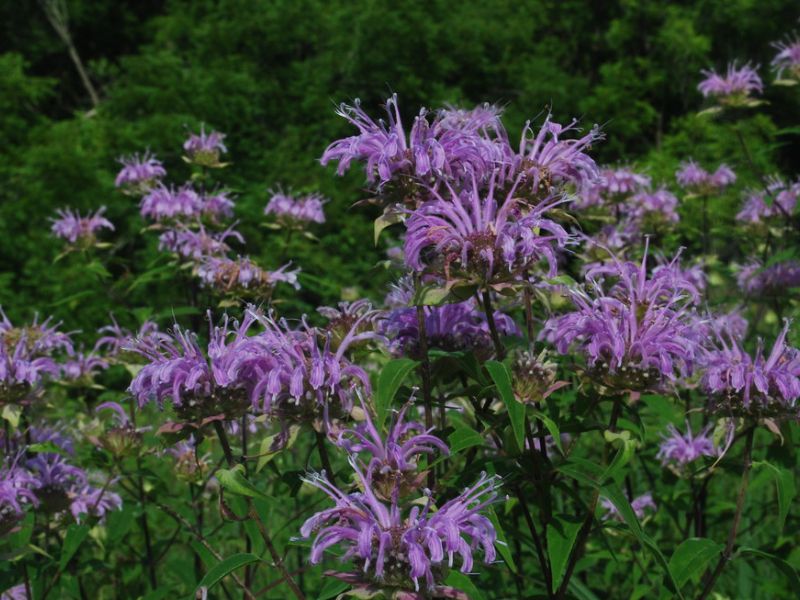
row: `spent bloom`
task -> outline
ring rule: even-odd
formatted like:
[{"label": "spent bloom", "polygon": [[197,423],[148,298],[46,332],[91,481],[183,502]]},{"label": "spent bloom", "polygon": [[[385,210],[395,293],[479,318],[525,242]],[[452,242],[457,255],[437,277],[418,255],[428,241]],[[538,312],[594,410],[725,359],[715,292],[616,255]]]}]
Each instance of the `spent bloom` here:
[{"label": "spent bloom", "polygon": [[81,246],[87,247],[95,243],[97,232],[103,229],[115,230],[113,224],[103,216],[106,207],[102,207],[93,214],[89,213],[85,216],[81,216],[79,212],[68,209],[57,209],[58,218],[51,219],[52,223],[51,231],[57,237],[65,240],[72,245],[80,242]]},{"label": "spent bloom", "polygon": [[663,464],[672,464],[679,467],[683,467],[703,456],[716,456],[718,452],[710,435],[713,424],[708,425],[695,435],[692,432],[689,422],[687,420],[685,434],[678,430],[674,425],[670,424],[659,448],[657,458],[661,459]]},{"label": "spent bloom", "polygon": [[787,71],[790,79],[800,79],[800,38],[794,37],[772,44],[779,51],[772,60],[771,64],[776,71],[777,79],[783,79],[784,75]]},{"label": "spent bloom", "polygon": [[241,295],[254,295],[269,294],[278,283],[286,283],[297,289],[301,289],[298,280],[299,269],[289,270],[290,264],[286,264],[274,271],[268,271],[256,264],[248,257],[238,257],[234,259],[228,257],[206,255],[197,267],[197,274],[203,285],[217,290],[223,293],[233,293]]},{"label": "spent bloom", "polygon": [[728,65],[726,73],[722,76],[713,70],[702,70],[701,72],[706,78],[698,85],[698,89],[704,97],[717,99],[721,104],[733,106],[742,104],[748,101],[752,93],[761,93],[763,89],[763,83],[757,72],[757,67],[753,67],[749,62],[739,67],[735,61]]},{"label": "spent bloom", "polygon": [[186,153],[189,160],[199,165],[207,167],[215,167],[222,166],[219,160],[221,153],[226,153],[227,149],[223,141],[226,136],[222,133],[215,131],[208,133],[205,132],[204,125],[201,125],[201,129],[199,134],[190,134],[189,138],[183,143],[183,148]]},{"label": "spent bloom", "polygon": [[518,280],[542,260],[547,260],[549,276],[554,276],[557,269],[557,250],[567,245],[571,238],[562,226],[546,217],[548,211],[564,200],[549,199],[533,207],[515,196],[517,185],[512,186],[500,203],[496,197],[496,178],[492,177],[485,192],[474,179],[468,187],[458,193],[448,185],[446,198],[431,189],[431,199],[414,211],[406,222],[407,231],[404,247],[407,266],[416,271],[434,270],[449,280],[452,275],[470,280],[482,285]]},{"label": "spent bloom", "polygon": [[800,394],[800,352],[785,343],[789,327],[788,321],[777,338],[769,355],[765,357],[761,340],[753,356],[743,350],[738,341],[722,335],[718,336],[718,346],[706,352],[703,358],[704,373],[701,382],[702,387],[718,400],[717,408],[722,412],[745,413],[796,413],[796,402]]},{"label": "spent bloom", "polygon": [[482,174],[499,158],[496,144],[482,136],[480,129],[448,126],[453,120],[440,115],[429,122],[427,111],[423,108],[415,119],[410,131],[406,133],[399,112],[397,96],[393,95],[385,104],[388,121],[375,121],[363,111],[357,99],[352,107],[343,103],[336,112],[359,130],[357,135],[335,141],[326,149],[320,161],[324,165],[334,160],[338,162],[337,174],[343,175],[354,160],[364,162],[368,181],[381,186],[399,175],[420,178],[426,181],[440,177],[458,177],[467,173]]},{"label": "spent bloom", "polygon": [[587,270],[585,287],[570,289],[569,293],[576,310],[547,320],[541,336],[553,343],[559,353],[566,354],[577,348],[585,357],[591,370],[598,374],[605,385],[613,389],[628,389],[636,391],[658,388],[678,377],[690,374],[695,360],[695,345],[693,307],[699,300],[699,292],[677,267],[678,255],[668,266],[648,275],[646,266],[647,254],[646,250],[641,264],[622,262],[614,256],[611,264],[598,264]]},{"label": "spent bloom", "polygon": [[116,187],[120,187],[133,193],[145,192],[166,176],[166,171],[161,162],[148,152],[145,152],[142,156],[134,155],[128,157],[124,157],[119,160],[123,167],[116,177],[115,182]]},{"label": "spent bloom", "polygon": [[[335,506],[317,513],[304,522],[300,532],[303,539],[309,539],[316,532],[311,548],[310,563],[320,563],[325,550],[335,545],[341,545],[345,550],[345,558],[353,559],[364,578],[391,590],[437,594],[439,565],[454,566],[456,555],[460,560],[460,572],[472,573],[475,553],[480,547],[486,564],[496,559],[496,532],[488,518],[480,512],[496,500],[500,479],[482,475],[478,482],[434,511],[430,496],[423,506],[416,505],[406,512],[400,506],[396,494],[388,503],[379,499],[373,491],[368,480],[351,458],[351,462],[362,491],[345,494],[321,475],[311,475],[304,481],[323,491],[335,502]],[[426,597],[417,595],[409,597],[416,599]]]},{"label": "spent bloom", "polygon": [[321,224],[325,222],[323,206],[327,200],[318,194],[310,194],[298,197],[294,197],[280,191],[272,195],[264,210],[264,215],[272,215],[282,226],[289,227],[302,228],[305,224],[314,223]]}]

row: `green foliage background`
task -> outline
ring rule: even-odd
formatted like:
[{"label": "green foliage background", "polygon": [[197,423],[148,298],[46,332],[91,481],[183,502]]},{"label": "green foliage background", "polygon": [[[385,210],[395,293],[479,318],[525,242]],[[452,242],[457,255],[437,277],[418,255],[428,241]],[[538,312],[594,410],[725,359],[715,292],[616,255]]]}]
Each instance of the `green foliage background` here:
[{"label": "green foliage background", "polygon": [[[274,267],[277,241],[258,225],[270,187],[280,184],[299,190],[318,190],[331,198],[319,243],[294,246],[292,259],[303,268],[303,290],[296,301],[298,311],[340,298],[344,286],[375,297],[382,294],[386,276],[375,266],[383,254],[372,245],[370,210],[351,210],[352,202],[363,197],[360,172],[339,180],[316,162],[329,141],[350,132],[347,124],[334,114],[335,103],[359,97],[373,115],[390,92],[398,92],[405,117],[411,120],[420,106],[496,102],[507,107],[505,120],[512,133],[551,106],[557,119],[602,123],[608,139],[594,150],[603,162],[629,161],[646,155],[649,172],[670,182],[677,161],[703,148],[698,160],[742,162],[732,135],[692,116],[702,103],[695,87],[701,67],[722,66],[736,56],[768,64],[771,43],[796,22],[800,9],[794,0],[707,0],[664,3],[656,0],[601,2],[589,0],[439,1],[197,0],[139,1],[71,0],[67,4],[73,41],[102,97],[95,111],[63,46],[36,3],[5,2],[1,12],[0,99],[0,304],[15,318],[27,318],[34,309],[54,313],[70,327],[92,332],[112,308],[125,322],[125,308],[144,304],[179,307],[183,302],[162,285],[131,286],[134,272],[153,267],[157,258],[154,237],[135,235],[143,225],[134,202],[112,188],[117,156],[149,148],[166,161],[173,182],[188,172],[180,160],[179,145],[187,130],[203,122],[229,134],[231,166],[223,175],[238,195],[237,215],[248,243],[247,252]],[[60,245],[42,235],[55,208],[66,206],[86,210],[105,204],[120,234],[106,273],[69,258],[54,264]],[[779,92],[771,101],[770,116],[746,122],[747,135],[770,139],[797,114],[797,94]],[[767,166],[775,160],[788,170],[800,165],[789,136],[755,158]],[[714,209],[730,221],[736,199]]]}]

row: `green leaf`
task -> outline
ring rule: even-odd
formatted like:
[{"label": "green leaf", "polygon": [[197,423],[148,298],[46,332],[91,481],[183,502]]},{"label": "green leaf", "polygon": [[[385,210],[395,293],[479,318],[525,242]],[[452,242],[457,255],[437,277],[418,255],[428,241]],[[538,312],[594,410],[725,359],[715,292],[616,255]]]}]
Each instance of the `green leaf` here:
[{"label": "green leaf", "polygon": [[485,597],[482,593],[475,585],[470,577],[463,573],[451,568],[445,581],[445,584],[466,592],[471,600],[485,600]]},{"label": "green leaf", "polygon": [[61,570],[65,569],[70,560],[75,554],[88,535],[90,529],[88,525],[83,525],[73,524],[68,527],[62,547],[59,562],[59,567]]},{"label": "green leaf", "polygon": [[794,567],[784,560],[774,555],[755,548],[743,546],[738,549],[736,556],[743,554],[751,554],[768,559],[786,576],[790,583],[790,589],[800,590],[800,577]]},{"label": "green leaf", "polygon": [[47,441],[42,443],[36,443],[32,444],[25,449],[29,452],[36,453],[42,453],[63,454],[63,449],[51,441]]},{"label": "green leaf", "polygon": [[616,507],[622,519],[628,526],[630,530],[643,546],[649,550],[664,571],[667,577],[667,582],[671,589],[680,598],[684,598],[667,561],[655,542],[652,538],[643,531],[633,510],[629,501],[621,490],[619,486],[615,484],[609,484],[601,487],[601,493],[605,497]]},{"label": "green leaf", "polygon": [[190,540],[189,544],[195,552],[201,559],[204,565],[209,566],[214,564],[216,560],[212,553],[204,546],[196,540]]},{"label": "green leaf", "polygon": [[767,468],[774,480],[776,486],[778,502],[778,533],[782,531],[793,500],[796,494],[796,485],[792,471],[772,464],[765,461],[754,461],[753,466]]},{"label": "green leaf", "polygon": [[437,306],[444,303],[450,294],[450,288],[446,286],[442,287],[431,285],[422,285],[415,293],[411,303],[414,306]]},{"label": "green leaf", "polygon": [[379,375],[375,393],[375,397],[377,424],[378,428],[382,427],[385,421],[392,403],[401,385],[408,375],[419,363],[406,357],[392,360],[384,366]]},{"label": "green leaf", "polygon": [[196,587],[196,591],[203,587],[210,589],[227,575],[244,566],[261,560],[257,555],[249,553],[240,553],[223,560],[209,570]]},{"label": "green leaf", "polygon": [[582,524],[579,518],[563,515],[554,517],[553,521],[547,527],[547,544],[553,584],[553,589],[558,589],[564,576],[569,557]]},{"label": "green leaf", "polygon": [[681,543],[675,550],[669,561],[669,565],[678,586],[682,586],[696,574],[702,573],[708,563],[722,552],[724,545],[705,538],[689,538]]},{"label": "green leaf", "polygon": [[507,365],[490,359],[485,365],[488,372],[494,382],[498,392],[506,406],[516,441],[520,449],[524,448],[525,428],[525,406],[517,400],[513,392],[511,373]]},{"label": "green leaf", "polygon": [[273,451],[271,448],[275,440],[280,434],[275,434],[265,437],[261,442],[259,448],[259,456],[255,472],[258,473],[274,458],[283,451],[292,447],[297,439],[300,429],[298,425],[292,425],[289,431],[289,437],[285,445],[278,449]]},{"label": "green leaf", "polygon": [[252,483],[247,480],[244,474],[244,466],[240,464],[230,469],[221,469],[217,471],[216,477],[220,484],[225,490],[237,495],[245,496],[255,498],[269,499],[266,495],[255,487]]},{"label": "green leaf", "polygon": [[349,588],[349,584],[340,580],[333,578],[328,578],[325,584],[320,591],[317,600],[328,600],[337,596]]},{"label": "green leaf", "polygon": [[631,439],[630,431],[623,431],[619,433],[608,431],[604,431],[604,437],[607,443],[611,444],[616,443],[620,446],[611,463],[606,469],[601,477],[601,481],[605,481],[616,478],[622,469],[632,458],[637,445],[636,441]]},{"label": "green leaf", "polygon": [[540,411],[533,411],[533,415],[540,420],[541,420],[551,436],[556,446],[563,455],[564,451],[561,440],[561,435],[559,426],[549,417]]},{"label": "green leaf", "polygon": [[507,564],[512,572],[517,572],[517,567],[507,543],[507,539],[494,509],[495,508],[489,507],[486,512],[487,516],[494,527],[497,535],[497,541],[496,548]]},{"label": "green leaf", "polygon": [[377,246],[380,235],[383,230],[390,226],[401,222],[405,219],[405,215],[398,211],[392,210],[388,210],[374,220],[374,244]]},{"label": "green leaf", "polygon": [[2,414],[2,418],[7,421],[8,421],[12,428],[18,428],[21,415],[21,408],[16,405],[8,404],[3,407]]},{"label": "green leaf", "polygon": [[468,427],[459,427],[448,436],[448,440],[451,454],[455,454],[467,448],[475,446],[480,446],[484,444],[484,439],[478,432]]}]

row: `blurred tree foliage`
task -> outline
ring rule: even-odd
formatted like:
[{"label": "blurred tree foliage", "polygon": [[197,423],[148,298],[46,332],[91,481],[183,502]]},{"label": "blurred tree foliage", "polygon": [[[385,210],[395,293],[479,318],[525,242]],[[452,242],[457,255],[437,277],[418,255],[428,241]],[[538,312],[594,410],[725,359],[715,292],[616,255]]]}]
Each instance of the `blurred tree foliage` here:
[{"label": "blurred tree foliage", "polygon": [[[155,237],[138,235],[143,226],[136,203],[113,189],[118,156],[149,148],[165,161],[174,181],[188,174],[180,159],[180,141],[202,122],[227,133],[232,164],[222,175],[238,196],[237,214],[251,254],[274,268],[279,240],[259,225],[270,186],[281,184],[299,191],[318,190],[331,198],[319,243],[294,243],[290,256],[304,269],[303,288],[294,308],[303,310],[339,299],[345,286],[379,298],[387,282],[378,264],[384,252],[373,247],[370,210],[352,210],[351,203],[362,198],[360,172],[339,180],[317,161],[328,142],[351,131],[334,113],[335,103],[359,97],[371,114],[380,114],[379,103],[395,91],[409,122],[419,107],[494,102],[507,106],[506,121],[512,136],[550,106],[557,119],[603,124],[608,140],[595,149],[602,162],[626,161],[645,155],[652,175],[670,182],[677,162],[701,146],[714,155],[694,156],[699,160],[744,165],[735,136],[694,115],[703,103],[696,89],[700,68],[721,67],[734,58],[768,64],[772,53],[769,43],[790,32],[800,15],[796,0],[704,0],[669,2],[646,0],[411,1],[349,0],[67,0],[71,35],[102,101],[95,111],[63,44],[47,22],[39,2],[3,3],[0,66],[0,179],[0,302],[10,313],[25,316],[35,307],[64,319],[68,326],[92,331],[112,309],[118,314],[142,305],[181,305],[181,298],[153,297],[171,291],[136,281],[136,273],[158,267]],[[56,207],[70,206],[84,211],[105,204],[119,234],[109,260],[88,262],[71,256],[54,263],[60,245],[43,234]],[[768,153],[754,157],[764,169],[799,167],[793,130],[783,130],[797,113],[797,94],[771,90],[769,116],[745,122],[746,134],[774,141]],[[721,218],[732,220],[736,197],[715,206]]]}]

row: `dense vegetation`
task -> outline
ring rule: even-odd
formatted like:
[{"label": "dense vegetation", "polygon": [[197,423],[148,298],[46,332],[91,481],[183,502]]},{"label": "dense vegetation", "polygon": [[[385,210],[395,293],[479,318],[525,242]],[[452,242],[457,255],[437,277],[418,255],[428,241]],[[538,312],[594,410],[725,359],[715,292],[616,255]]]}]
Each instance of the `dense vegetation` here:
[{"label": "dense vegetation", "polygon": [[0,478],[0,586],[5,598],[337,597],[417,599],[713,597],[792,598],[800,584],[799,517],[794,506],[800,387],[796,289],[800,286],[797,199],[800,43],[790,36],[800,14],[796,2],[774,0],[494,2],[155,1],[131,2],[45,1],[4,6],[0,82],[0,307],[0,404],[4,426]]}]

